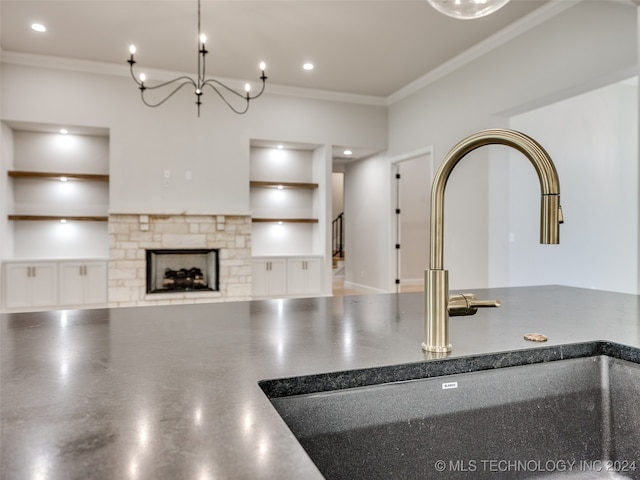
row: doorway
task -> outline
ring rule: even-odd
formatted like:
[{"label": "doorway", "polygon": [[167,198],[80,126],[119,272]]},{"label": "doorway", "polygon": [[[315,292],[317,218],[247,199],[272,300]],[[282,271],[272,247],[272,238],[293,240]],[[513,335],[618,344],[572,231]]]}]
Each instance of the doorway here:
[{"label": "doorway", "polygon": [[433,177],[433,156],[431,149],[393,162],[392,167],[394,221],[393,222],[393,241],[395,272],[394,284],[396,292],[424,291],[424,270],[428,268],[429,246],[429,221],[430,189]]}]

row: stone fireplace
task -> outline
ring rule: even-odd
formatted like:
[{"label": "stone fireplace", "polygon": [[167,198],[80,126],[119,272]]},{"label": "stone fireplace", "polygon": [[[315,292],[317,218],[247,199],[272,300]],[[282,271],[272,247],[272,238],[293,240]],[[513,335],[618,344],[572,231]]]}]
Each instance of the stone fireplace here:
[{"label": "stone fireplace", "polygon": [[247,215],[111,214],[109,218],[109,306],[113,307],[251,300],[252,290],[251,243],[251,217]]}]

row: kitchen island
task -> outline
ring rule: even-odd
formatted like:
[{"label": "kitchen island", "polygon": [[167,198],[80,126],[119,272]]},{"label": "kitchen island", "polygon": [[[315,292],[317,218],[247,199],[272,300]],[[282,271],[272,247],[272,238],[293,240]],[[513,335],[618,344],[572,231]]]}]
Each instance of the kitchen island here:
[{"label": "kitchen island", "polygon": [[[423,293],[394,294],[87,310],[69,310],[1,315],[0,456],[0,479],[86,479],[91,478],[144,479],[148,478],[187,479],[311,479],[323,477],[259,387],[260,380],[434,360],[432,354],[423,352]],[[640,296],[556,286],[477,290],[478,298],[498,298],[502,308],[480,310],[475,316],[450,318],[452,358],[600,340],[640,347]],[[522,335],[532,332],[547,335],[548,342],[538,345],[525,340]]]}]

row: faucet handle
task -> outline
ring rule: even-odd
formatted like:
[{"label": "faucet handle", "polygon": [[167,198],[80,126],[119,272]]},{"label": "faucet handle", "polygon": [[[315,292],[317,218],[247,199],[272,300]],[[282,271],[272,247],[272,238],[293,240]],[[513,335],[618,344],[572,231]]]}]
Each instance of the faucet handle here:
[{"label": "faucet handle", "polygon": [[475,294],[467,293],[450,296],[447,307],[450,316],[461,316],[474,315],[477,311],[478,308],[494,307],[500,307],[500,301],[496,300],[478,300]]}]

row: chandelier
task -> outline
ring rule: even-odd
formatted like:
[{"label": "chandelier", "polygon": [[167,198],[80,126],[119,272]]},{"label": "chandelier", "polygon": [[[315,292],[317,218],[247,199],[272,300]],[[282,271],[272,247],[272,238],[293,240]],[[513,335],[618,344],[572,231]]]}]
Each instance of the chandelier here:
[{"label": "chandelier", "polygon": [[[206,66],[205,60],[208,52],[205,47],[206,37],[201,31],[201,2],[198,0],[198,18],[197,22],[198,38],[198,55],[197,78],[193,79],[189,76],[180,76],[172,80],[151,86],[146,84],[146,75],[142,72],[136,77],[134,71],[136,46],[130,45],[130,57],[127,61],[130,65],[131,76],[140,89],[142,102],[149,107],[158,107],[164,103],[183,87],[187,85],[193,86],[196,98],[196,102],[199,118],[204,88],[208,86],[224,101],[231,110],[238,114],[243,114],[247,112],[250,101],[260,96],[264,91],[267,78],[265,74],[265,63],[261,62],[259,67],[261,72],[260,79],[262,83],[260,91],[256,94],[251,95],[251,87],[249,83],[245,84],[244,92],[238,91],[213,78],[207,79],[205,70]],[[154,90],[172,86],[175,87],[165,97],[155,103],[148,102],[145,93],[149,90]],[[232,103],[232,99],[242,107],[237,108]]]},{"label": "chandelier", "polygon": [[444,14],[457,19],[473,19],[482,17],[490,14],[496,11],[510,1],[508,0],[427,0],[435,9]]}]

